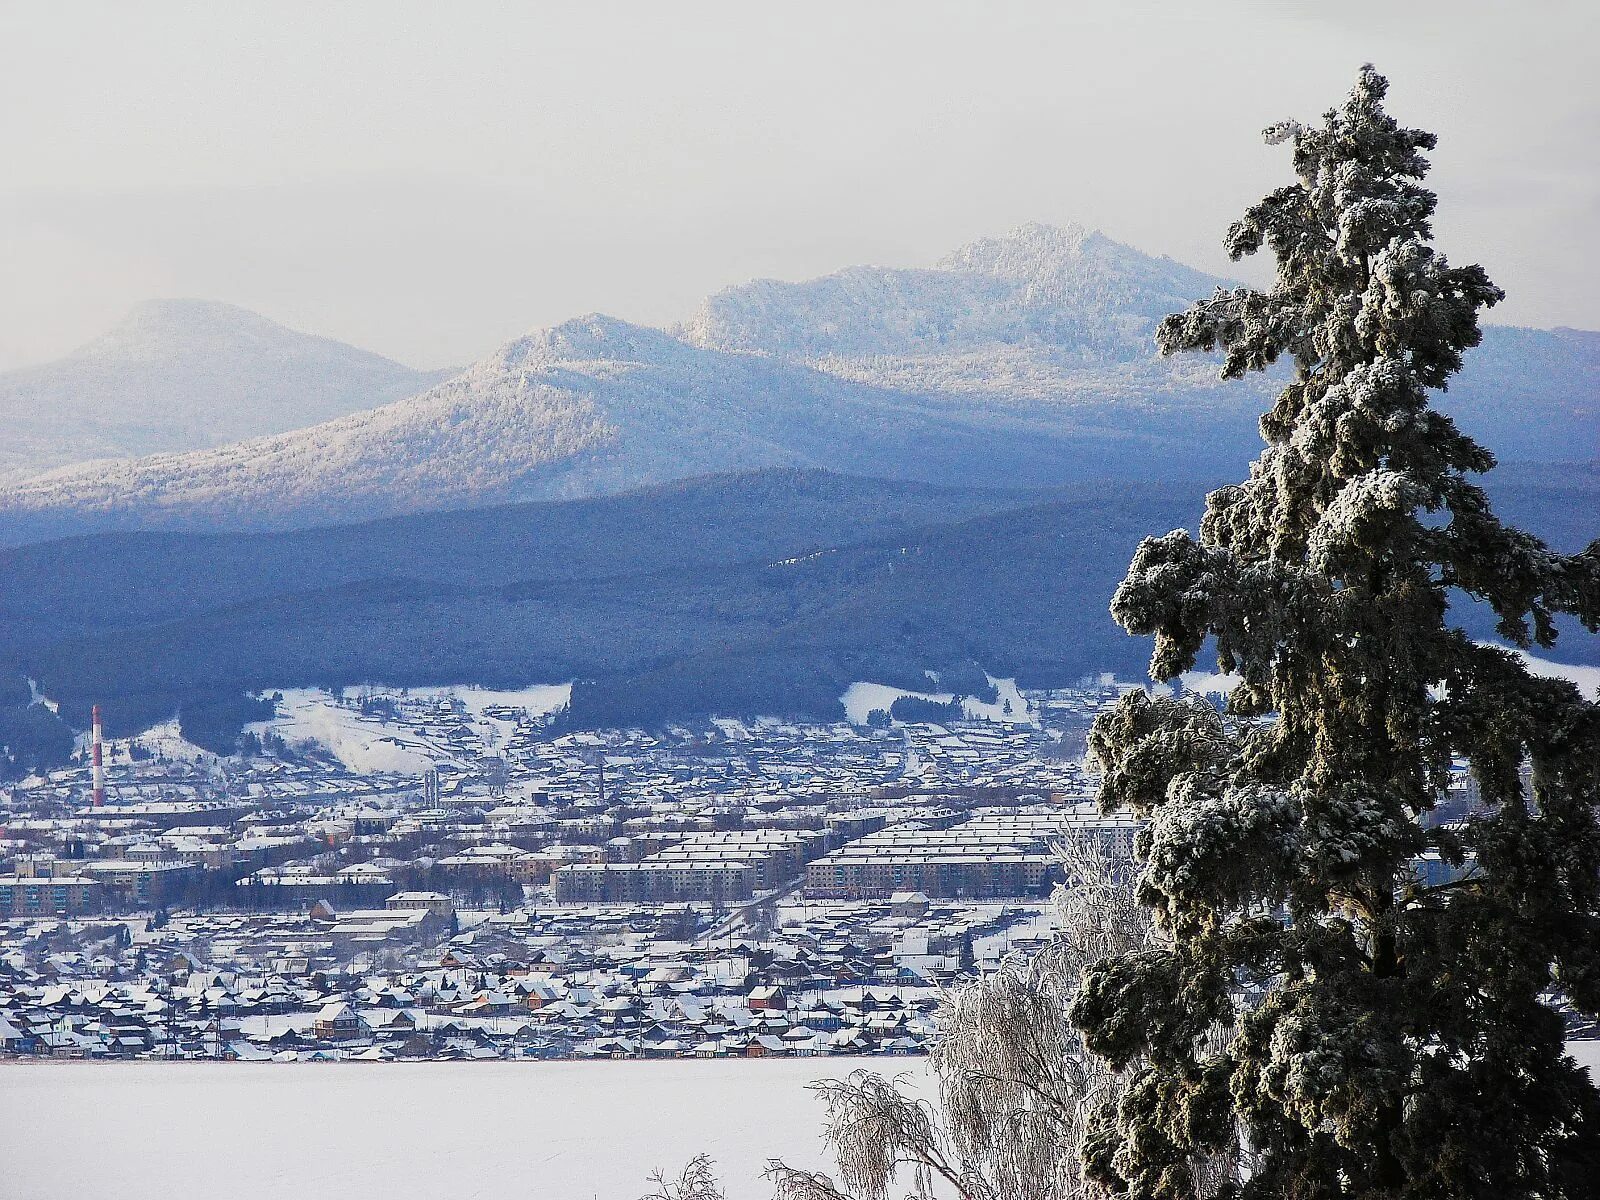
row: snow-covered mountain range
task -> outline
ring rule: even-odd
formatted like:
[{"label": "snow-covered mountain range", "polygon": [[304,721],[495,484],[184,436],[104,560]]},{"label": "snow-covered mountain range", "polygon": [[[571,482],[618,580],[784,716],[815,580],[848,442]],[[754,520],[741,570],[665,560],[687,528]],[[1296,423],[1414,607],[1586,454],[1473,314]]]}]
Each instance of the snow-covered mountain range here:
[{"label": "snow-covered mountain range", "polygon": [[237,306],[202,300],[158,300],[139,305],[117,326],[62,359],[0,374],[0,480],[15,480],[72,462],[197,449],[268,433],[285,432],[420,392],[442,377],[440,372],[420,372],[375,354],[326,338],[300,333]]},{"label": "snow-covered mountain range", "polygon": [[[1273,381],[1221,384],[1204,358],[1158,359],[1150,340],[1156,321],[1224,281],[1081,229],[1028,225],[1003,238],[983,239],[926,269],[851,268],[804,284],[761,280],[717,293],[684,325],[663,332],[595,314],[522,338],[423,393],[305,428],[198,450],[58,470],[0,490],[0,543],[109,528],[279,528],[518,500],[582,497],[715,472],[789,466],[968,484],[1047,484],[1086,478],[1210,477],[1239,470],[1256,451],[1255,421]],[[1449,400],[1459,420],[1507,459],[1586,459],[1595,457],[1600,335],[1568,331],[1492,330]]]},{"label": "snow-covered mountain range", "polygon": [[963,392],[1047,402],[1125,394],[1142,378],[1167,391],[1175,378],[1205,386],[1212,374],[1203,363],[1162,365],[1153,374],[1139,370],[1152,360],[1151,336],[1158,320],[1226,282],[1165,258],[1154,258],[1083,227],[1029,224],[1002,238],[986,238],[957,250],[930,269],[855,267],[801,284],[762,279],[714,294],[680,331],[687,341],[710,348],[766,354],[882,386],[942,393]]}]

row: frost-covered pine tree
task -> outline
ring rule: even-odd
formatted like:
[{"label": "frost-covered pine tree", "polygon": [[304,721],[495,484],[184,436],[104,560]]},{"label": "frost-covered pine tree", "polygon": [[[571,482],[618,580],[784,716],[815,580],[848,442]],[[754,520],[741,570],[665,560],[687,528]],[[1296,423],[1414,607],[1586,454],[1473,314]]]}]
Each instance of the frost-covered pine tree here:
[{"label": "frost-covered pine tree", "polygon": [[[1111,606],[1128,632],[1154,636],[1153,677],[1173,678],[1214,638],[1221,668],[1240,677],[1223,716],[1202,702],[1132,695],[1095,725],[1091,746],[1105,770],[1103,804],[1148,815],[1140,900],[1153,909],[1166,941],[1106,960],[1090,973],[1072,1014],[1091,1048],[1128,1073],[1127,1089],[1088,1139],[1088,1168],[1107,1185],[1136,1197],[1409,1198],[1577,1198],[1600,1194],[1600,1094],[1564,1051],[1563,1018],[1547,1001],[1558,995],[1586,1014],[1600,1012],[1600,711],[1568,683],[1532,676],[1511,652],[1476,644],[1445,622],[1452,594],[1492,605],[1502,637],[1517,646],[1550,646],[1559,613],[1600,626],[1600,542],[1569,558],[1497,520],[1474,476],[1494,459],[1429,404],[1479,339],[1478,312],[1502,298],[1479,266],[1452,267],[1430,244],[1436,197],[1421,185],[1434,135],[1401,127],[1384,111],[1385,78],[1365,67],[1347,102],[1313,128],[1290,123],[1268,130],[1268,142],[1291,141],[1297,180],[1265,197],[1228,231],[1234,258],[1268,247],[1278,263],[1271,289],[1221,291],[1159,327],[1162,351],[1221,350],[1226,378],[1288,360],[1294,375],[1260,425],[1267,445],[1245,482],[1210,495],[1198,542],[1181,530],[1143,542]],[[1456,756],[1469,760],[1486,807],[1460,828],[1430,819]],[[1248,1156],[1240,1179],[1198,1180],[1196,1165],[1235,1146]],[[1459,880],[1428,885],[1412,867],[1430,849],[1461,871]]]}]

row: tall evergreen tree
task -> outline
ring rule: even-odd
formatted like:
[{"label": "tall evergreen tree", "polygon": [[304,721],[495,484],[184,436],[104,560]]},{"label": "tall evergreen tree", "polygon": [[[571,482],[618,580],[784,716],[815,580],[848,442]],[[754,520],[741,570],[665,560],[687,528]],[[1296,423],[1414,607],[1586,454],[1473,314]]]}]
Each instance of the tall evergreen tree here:
[{"label": "tall evergreen tree", "polygon": [[[1089,1139],[1090,1170],[1107,1185],[1137,1197],[1410,1198],[1559,1198],[1600,1195],[1600,1093],[1567,1055],[1555,994],[1589,1015],[1600,1011],[1600,710],[1569,683],[1533,676],[1512,652],[1476,644],[1445,621],[1452,596],[1490,604],[1510,644],[1549,647],[1560,613],[1600,627],[1600,542],[1569,558],[1497,520],[1473,475],[1491,469],[1493,457],[1429,404],[1480,338],[1477,313],[1503,296],[1478,266],[1453,267],[1430,244],[1436,197],[1421,185],[1434,135],[1399,126],[1382,107],[1388,83],[1368,66],[1345,104],[1313,128],[1290,123],[1267,130],[1268,142],[1292,142],[1297,181],[1270,194],[1229,229],[1226,246],[1235,258],[1268,247],[1278,263],[1270,290],[1224,290],[1160,325],[1162,351],[1221,350],[1226,378],[1290,361],[1293,377],[1260,424],[1266,446],[1244,483],[1211,494],[1197,541],[1181,530],[1143,542],[1111,606],[1128,632],[1155,637],[1152,676],[1166,680],[1191,667],[1208,638],[1238,682],[1223,715],[1202,702],[1131,695],[1095,724],[1090,743],[1105,771],[1102,804],[1148,815],[1140,893],[1164,932],[1159,945],[1106,960],[1090,973],[1072,1014],[1091,1048],[1128,1073],[1128,1089]],[[1455,757],[1469,760],[1484,806],[1465,824],[1446,825],[1433,816]],[[1247,1167],[1219,1184],[1203,1185],[1205,1162],[1241,1146]],[[1429,850],[1460,871],[1460,879],[1429,885],[1413,866]]]}]

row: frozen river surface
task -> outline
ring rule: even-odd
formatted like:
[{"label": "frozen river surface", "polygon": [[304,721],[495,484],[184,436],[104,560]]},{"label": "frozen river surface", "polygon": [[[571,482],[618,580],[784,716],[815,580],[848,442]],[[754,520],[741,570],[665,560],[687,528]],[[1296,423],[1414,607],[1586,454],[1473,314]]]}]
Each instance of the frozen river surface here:
[{"label": "frozen river surface", "polygon": [[225,1195],[230,1200],[321,1200],[334,1197],[382,1197],[386,1200],[637,1200],[654,1168],[674,1170],[701,1149],[716,1159],[732,1200],[768,1196],[760,1174],[768,1158],[781,1156],[798,1165],[824,1167],[821,1102],[804,1086],[815,1079],[842,1076],[858,1065],[925,1078],[923,1061],[787,1060],[779,1061],[349,1064],[19,1063],[0,1067],[0,1190],[5,1200],[77,1200],[96,1195],[128,1200],[166,1200],[175,1195]]}]

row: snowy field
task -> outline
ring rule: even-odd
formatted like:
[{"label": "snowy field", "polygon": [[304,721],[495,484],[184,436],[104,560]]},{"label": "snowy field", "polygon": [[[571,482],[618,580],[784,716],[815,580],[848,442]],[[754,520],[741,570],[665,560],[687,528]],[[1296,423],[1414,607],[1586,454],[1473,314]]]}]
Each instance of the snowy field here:
[{"label": "snowy field", "polygon": [[[336,702],[327,692],[316,688],[269,689],[268,694],[282,694],[274,718],[245,727],[253,733],[271,732],[292,745],[308,741],[318,743],[351,771],[420,775],[437,763],[455,761],[458,755],[448,746],[420,735],[401,722],[386,722]],[[455,699],[462,704],[475,733],[490,747],[497,747],[515,727],[515,722],[489,714],[489,709],[517,709],[531,716],[544,716],[565,706],[570,699],[571,684],[539,685],[512,691],[486,689],[472,685],[407,689],[410,699]],[[345,691],[356,696],[364,689],[352,688]],[[372,689],[384,695],[387,689]]]},{"label": "snowy field", "polygon": [[[767,1159],[782,1156],[795,1165],[829,1168],[819,1136],[823,1107],[805,1084],[865,1066],[888,1073],[905,1072],[924,1090],[929,1085],[925,1060],[787,1060],[767,1062],[709,1061],[562,1063],[301,1064],[13,1063],[0,1069],[0,1195],[35,1200],[78,1200],[89,1195],[158,1200],[198,1188],[236,1200],[280,1200],[284,1197],[380,1196],[387,1200],[503,1200],[638,1200],[654,1168],[675,1169],[702,1149],[716,1160],[732,1200],[764,1200],[770,1193],[760,1176]],[[1600,1042],[1578,1042],[1570,1050],[1592,1072],[1600,1070]]]},{"label": "snowy field", "polygon": [[796,1165],[826,1166],[819,1135],[823,1106],[804,1086],[817,1078],[841,1077],[859,1065],[925,1079],[924,1060],[790,1060],[776,1061],[362,1064],[15,1063],[0,1068],[0,1195],[31,1200],[76,1200],[95,1195],[127,1200],[159,1200],[198,1189],[234,1200],[375,1196],[390,1200],[504,1200],[637,1200],[655,1168],[675,1169],[701,1149],[716,1159],[732,1200],[762,1200],[770,1194],[760,1177],[767,1159],[782,1156]]},{"label": "snowy field", "polygon": [[[872,682],[859,681],[852,684],[840,698],[848,721],[858,725],[865,725],[872,710],[889,711],[895,700],[905,697],[914,698],[946,705],[954,699],[954,693],[915,691]],[[963,714],[967,719],[982,720],[1011,724],[1037,724],[1037,718],[1027,701],[1021,695],[1014,679],[1001,679],[986,675],[988,682],[996,690],[997,698],[991,703],[964,696],[962,703]]]}]

